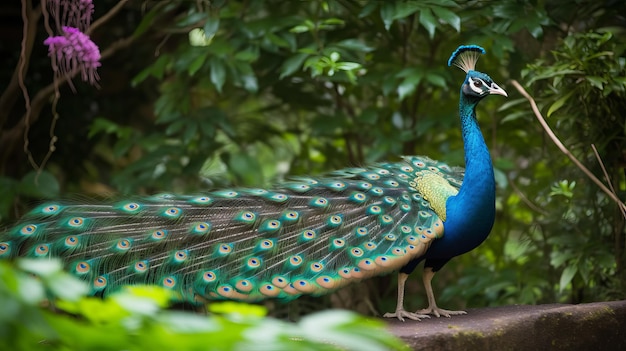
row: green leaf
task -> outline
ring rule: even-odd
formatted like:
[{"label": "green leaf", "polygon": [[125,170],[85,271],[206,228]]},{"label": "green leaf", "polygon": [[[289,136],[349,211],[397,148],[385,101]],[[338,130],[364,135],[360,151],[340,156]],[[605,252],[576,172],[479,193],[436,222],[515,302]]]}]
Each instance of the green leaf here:
[{"label": "green leaf", "polygon": [[394,10],[393,19],[401,19],[409,16],[423,8],[419,1],[409,1],[405,2],[397,2]]},{"label": "green leaf", "polygon": [[82,281],[66,272],[61,272],[52,276],[45,280],[45,282],[50,292],[55,296],[68,301],[75,301],[88,293],[90,289],[84,281]]},{"label": "green leaf", "polygon": [[555,112],[562,107],[569,98],[573,95],[574,91],[569,92],[569,93],[555,101],[550,107],[547,113],[547,117],[549,117]]},{"label": "green leaf", "polygon": [[428,73],[425,78],[429,82],[434,85],[444,88],[447,86],[445,79],[443,76],[433,73]]},{"label": "green leaf", "polygon": [[46,171],[42,171],[39,173],[35,171],[31,171],[22,178],[19,187],[21,193],[36,198],[54,198],[59,196],[60,190],[60,186],[56,178],[50,173]]},{"label": "green leaf", "polygon": [[361,64],[353,62],[339,62],[338,64],[337,62],[336,68],[339,70],[349,71],[361,68]]},{"label": "green leaf", "polygon": [[208,37],[212,37],[216,34],[219,29],[220,19],[218,16],[211,16],[207,18],[205,23],[203,27],[205,34]]},{"label": "green leaf", "polygon": [[159,79],[162,79],[164,73],[169,62],[169,55],[161,55],[156,62],[141,71],[132,79],[131,84],[132,87],[136,87],[140,83],[144,81],[147,77],[152,76]]},{"label": "green leaf", "polygon": [[343,48],[362,52],[370,52],[374,50],[374,48],[369,46],[366,44],[361,40],[354,38],[350,39],[346,39],[341,41],[334,45]]},{"label": "green leaf", "polygon": [[193,12],[186,16],[175,17],[179,19],[176,23],[177,26],[182,28],[196,25],[203,22],[208,20],[209,16],[207,12]]},{"label": "green leaf", "polygon": [[57,259],[46,260],[36,259],[23,258],[18,261],[19,268],[27,272],[32,273],[39,276],[45,277],[54,275],[62,271],[62,263]]},{"label": "green leaf", "polygon": [[528,30],[531,35],[535,38],[540,38],[543,34],[543,29],[540,23],[539,23],[535,21],[526,21],[525,26]]},{"label": "green leaf", "polygon": [[419,21],[422,24],[429,34],[430,39],[434,38],[435,31],[437,26],[437,22],[431,10],[429,9],[423,9],[420,13]]},{"label": "green leaf", "polygon": [[541,80],[556,77],[554,76],[573,75],[577,75],[584,74],[584,72],[579,70],[567,69],[561,69],[553,70],[551,69],[546,71],[546,72],[533,77],[527,82],[527,86],[538,80]]},{"label": "green leaf", "polygon": [[415,90],[416,86],[416,84],[408,80],[404,80],[397,88],[397,91],[400,102],[401,101],[407,96],[412,94]]},{"label": "green leaf", "polygon": [[398,86],[396,89],[400,100],[403,100],[407,96],[411,94],[415,91],[416,86],[420,83],[423,76],[420,70],[412,70],[410,75],[405,78]]},{"label": "green leaf", "polygon": [[244,50],[240,51],[235,55],[235,59],[248,62],[253,62],[257,60],[259,56],[259,47],[257,46],[250,46]]},{"label": "green leaf", "polygon": [[252,305],[248,304],[239,302],[230,301],[228,302],[222,302],[211,304],[209,307],[209,311],[213,313],[220,314],[228,314],[241,316],[245,316],[262,317],[267,315],[267,310],[264,306]]},{"label": "green leaf", "polygon": [[369,16],[378,7],[379,3],[375,1],[367,1],[369,2],[365,2],[365,7],[364,5],[362,9],[358,16],[359,18],[363,18]]},{"label": "green leaf", "polygon": [[382,2],[380,9],[380,14],[382,21],[383,19],[384,26],[386,30],[389,30],[392,24],[393,24],[395,13],[395,2],[392,1]]},{"label": "green leaf", "polygon": [[309,54],[299,53],[290,57],[284,61],[280,69],[280,74],[279,79],[283,79],[283,78],[291,75],[298,70],[299,70],[303,63],[309,56]]},{"label": "green leaf", "polygon": [[506,116],[500,119],[500,124],[505,124],[505,123],[514,121],[518,119],[529,115],[530,114],[526,111],[517,111],[506,115]]},{"label": "green leaf", "polygon": [[262,174],[255,171],[261,168],[261,167],[257,159],[253,157],[247,152],[243,150],[230,154],[229,164],[230,168],[237,176],[240,181],[245,185],[253,185],[263,181]]},{"label": "green leaf", "polygon": [[494,170],[494,177],[496,181],[496,184],[502,189],[506,189],[508,186],[508,180],[505,173],[496,167]]},{"label": "green leaf", "polygon": [[604,86],[607,82],[608,81],[604,78],[596,76],[586,76],[585,79],[591,83],[591,85],[600,90],[603,90]]},{"label": "green leaf", "polygon": [[208,55],[204,54],[195,58],[188,67],[187,71],[190,76],[193,76],[203,65],[206,60]]},{"label": "green leaf", "polygon": [[445,8],[437,6],[432,6],[431,8],[432,10],[438,18],[449,24],[459,33],[461,29],[461,21],[460,17],[453,12]]},{"label": "green leaf", "polygon": [[154,20],[161,10],[158,6],[154,6],[148,13],[144,13],[141,17],[141,22],[137,26],[133,33],[132,37],[136,38],[140,36],[146,32],[153,24]]},{"label": "green leaf", "polygon": [[217,91],[221,93],[226,77],[226,72],[224,64],[220,59],[213,57],[210,63],[210,77],[211,81],[217,90]]},{"label": "green leaf", "polygon": [[564,269],[560,278],[559,289],[560,294],[572,280],[579,268],[575,265],[570,265],[572,266],[568,266]]}]

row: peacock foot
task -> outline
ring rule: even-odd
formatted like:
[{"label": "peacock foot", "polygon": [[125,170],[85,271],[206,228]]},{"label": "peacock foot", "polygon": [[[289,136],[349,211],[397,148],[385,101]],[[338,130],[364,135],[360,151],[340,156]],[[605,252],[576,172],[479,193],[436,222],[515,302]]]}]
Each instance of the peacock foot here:
[{"label": "peacock foot", "polygon": [[399,309],[394,313],[386,313],[382,316],[385,318],[391,318],[395,317],[399,320],[403,322],[405,317],[410,319],[412,320],[419,321],[424,318],[430,318],[430,316],[426,314],[421,314],[417,313],[409,312],[403,309]]},{"label": "peacock foot", "polygon": [[448,318],[452,316],[453,315],[462,315],[467,314],[467,312],[462,310],[456,311],[442,309],[438,307],[431,307],[429,306],[428,308],[416,311],[415,314],[420,315],[433,315],[437,317],[443,316]]}]

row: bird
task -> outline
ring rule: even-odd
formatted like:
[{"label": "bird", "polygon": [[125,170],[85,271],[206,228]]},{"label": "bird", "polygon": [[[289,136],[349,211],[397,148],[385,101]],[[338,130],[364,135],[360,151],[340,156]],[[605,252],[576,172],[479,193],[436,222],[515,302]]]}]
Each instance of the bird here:
[{"label": "bird", "polygon": [[[383,317],[418,320],[431,316],[447,316],[466,313],[441,309],[436,304],[431,283],[433,276],[452,258],[474,249],[487,238],[495,220],[495,182],[491,158],[477,122],[475,107],[487,95],[508,95],[488,75],[474,70],[476,61],[486,51],[478,45],[462,45],[454,51],[447,66],[456,65],[467,74],[460,90],[459,111],[465,155],[465,168],[453,167],[425,156],[403,156],[400,161],[344,169],[316,177],[294,177],[266,189],[245,188],[217,189],[191,194],[161,194],[100,200],[47,201],[34,208],[10,227],[0,232],[0,259],[32,258],[37,259],[60,258],[65,269],[88,284],[92,296],[107,296],[124,286],[144,284],[161,286],[172,291],[179,301],[204,303],[215,300],[258,301],[273,298],[288,302],[302,295],[322,295],[363,279],[398,271],[398,294],[396,311]],[[404,309],[404,285],[409,275],[421,261],[425,262],[423,280],[429,305],[425,310],[410,313]]]}]

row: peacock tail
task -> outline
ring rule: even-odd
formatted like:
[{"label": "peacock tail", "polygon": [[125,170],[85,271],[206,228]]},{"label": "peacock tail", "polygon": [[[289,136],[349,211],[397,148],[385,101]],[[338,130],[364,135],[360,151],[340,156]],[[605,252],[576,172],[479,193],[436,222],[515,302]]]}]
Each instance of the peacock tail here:
[{"label": "peacock tail", "polygon": [[304,294],[320,295],[368,277],[390,273],[424,254],[433,240],[442,237],[446,198],[457,193],[463,181],[463,170],[423,157],[404,157],[401,162],[378,164],[370,168],[346,169],[318,178],[299,178],[277,185],[273,190],[253,189],[220,190],[194,195],[163,194],[149,197],[139,197],[106,203],[46,203],[32,210],[13,228],[0,236],[0,257],[62,258],[67,270],[89,283],[94,295],[105,295],[128,284],[155,284],[174,290],[181,300],[193,302],[220,299],[253,301],[269,298],[289,300]]}]

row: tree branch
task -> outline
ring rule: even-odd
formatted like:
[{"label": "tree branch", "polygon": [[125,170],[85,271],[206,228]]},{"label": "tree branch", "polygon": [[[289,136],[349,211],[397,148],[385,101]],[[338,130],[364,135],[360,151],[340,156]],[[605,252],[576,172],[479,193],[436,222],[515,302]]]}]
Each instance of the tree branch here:
[{"label": "tree branch", "polygon": [[549,137],[550,137],[555,145],[590,179],[618,205],[623,216],[626,218],[626,206],[618,196],[608,188],[590,171],[569,151],[551,129],[541,114],[534,100],[516,80],[512,80],[511,82],[516,89],[529,101],[532,109],[536,117]]},{"label": "tree branch", "polygon": [[[26,114],[22,116],[19,122],[10,129],[5,131],[0,131],[0,145],[6,147],[0,153],[0,169],[5,166],[6,161],[13,151],[16,146],[18,141],[24,134],[24,132],[27,128],[27,121],[31,125],[37,121],[43,108],[55,90],[55,85],[60,86],[66,83],[80,72],[80,70],[74,70],[66,75],[58,77],[51,83],[45,87],[39,90],[32,100],[31,105],[30,116],[27,120]],[[119,50],[130,45],[136,38],[132,36],[116,41],[100,54],[102,59],[109,57]]]},{"label": "tree branch", "polygon": [[0,131],[7,121],[20,93],[19,81],[20,71],[25,75],[28,71],[31,55],[35,40],[37,25],[42,12],[40,7],[33,9],[29,6],[31,2],[27,1],[22,5],[26,7],[28,22],[24,24],[25,28],[21,51],[20,59],[17,64],[14,70],[10,81],[0,97]]},{"label": "tree branch", "polygon": [[115,6],[104,15],[94,22],[91,25],[85,34],[89,35],[100,26],[105,23],[109,20],[123,8],[128,1],[129,0],[120,0]]}]

